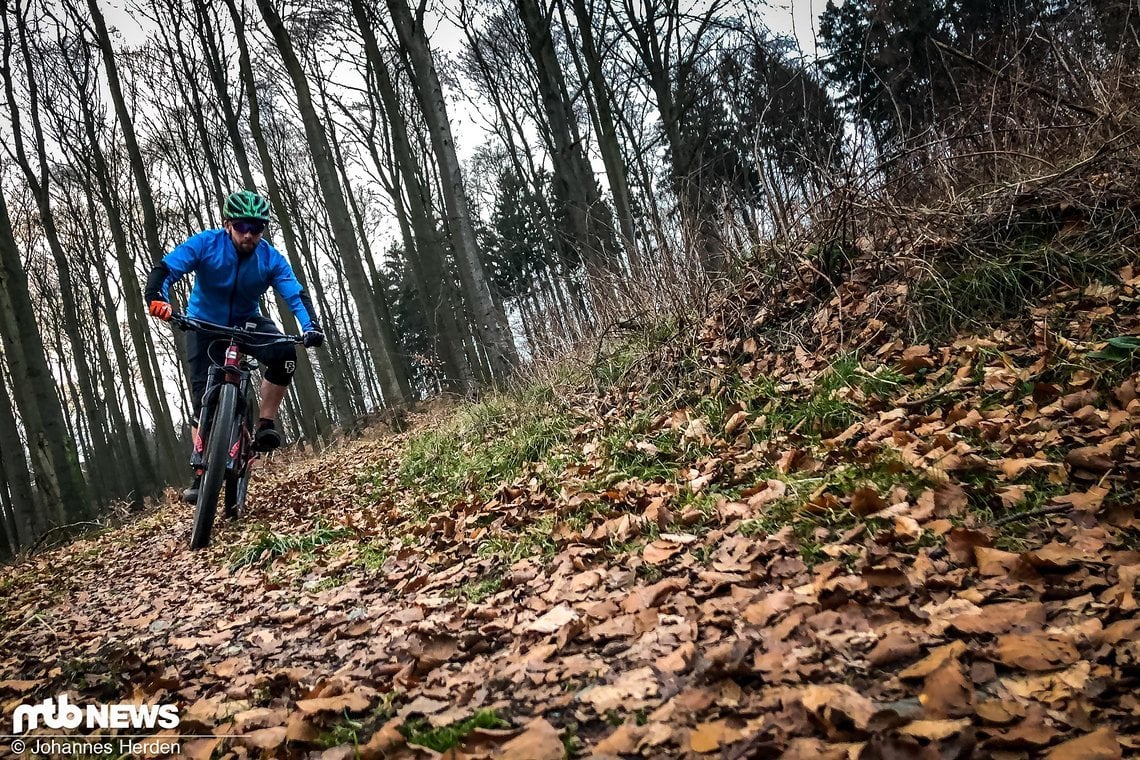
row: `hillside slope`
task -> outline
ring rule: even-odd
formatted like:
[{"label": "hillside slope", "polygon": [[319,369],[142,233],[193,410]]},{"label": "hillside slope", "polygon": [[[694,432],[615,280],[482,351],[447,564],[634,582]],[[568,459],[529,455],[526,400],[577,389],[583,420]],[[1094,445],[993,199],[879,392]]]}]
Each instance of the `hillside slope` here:
[{"label": "hillside slope", "polygon": [[349,443],[314,459],[267,463],[246,520],[220,527],[215,547],[188,551],[189,508],[167,502],[126,525],[0,570],[0,697],[4,710],[66,692],[77,702],[177,703],[184,754],[190,757],[564,757],[983,757],[1118,758],[1140,750],[1140,618],[1137,614],[1140,385],[1131,340],[1106,340],[1139,334],[1140,275],[1126,266],[1115,280],[1054,293],[1026,320],[942,343],[912,344],[881,315],[897,292],[855,277],[789,322],[795,298],[743,288],[696,331],[683,325],[599,357],[589,373],[468,407],[439,408],[413,416],[411,431]]}]

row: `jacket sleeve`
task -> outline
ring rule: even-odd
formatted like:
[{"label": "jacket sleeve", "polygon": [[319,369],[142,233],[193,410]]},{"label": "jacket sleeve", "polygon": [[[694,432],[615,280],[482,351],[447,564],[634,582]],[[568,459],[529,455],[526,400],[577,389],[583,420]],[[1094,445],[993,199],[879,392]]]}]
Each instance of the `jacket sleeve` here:
[{"label": "jacket sleeve", "polygon": [[168,301],[167,297],[164,293],[167,289],[166,280],[169,275],[170,271],[165,262],[160,260],[150,271],[145,284],[144,295],[144,302],[148,304],[155,301]]},{"label": "jacket sleeve", "polygon": [[320,326],[315,310],[307,293],[296,277],[287,260],[275,249],[271,248],[274,263],[272,284],[277,293],[288,303],[303,331],[319,330]]},{"label": "jacket sleeve", "polygon": [[169,301],[169,289],[185,275],[193,270],[198,263],[201,241],[197,235],[183,242],[168,254],[151,270],[147,280],[145,295],[147,302],[154,300]]}]

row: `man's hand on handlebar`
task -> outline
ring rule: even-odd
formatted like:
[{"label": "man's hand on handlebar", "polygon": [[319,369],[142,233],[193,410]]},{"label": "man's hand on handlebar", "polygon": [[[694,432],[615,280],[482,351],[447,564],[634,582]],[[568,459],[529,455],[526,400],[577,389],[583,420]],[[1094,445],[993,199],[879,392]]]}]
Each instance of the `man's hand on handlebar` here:
[{"label": "man's hand on handlebar", "polygon": [[163,321],[170,321],[172,314],[172,307],[168,302],[157,300],[153,300],[149,303],[148,312],[150,316]]},{"label": "man's hand on handlebar", "polygon": [[310,330],[304,332],[302,339],[302,343],[305,348],[318,348],[323,344],[325,336],[323,332],[318,325],[314,324]]}]

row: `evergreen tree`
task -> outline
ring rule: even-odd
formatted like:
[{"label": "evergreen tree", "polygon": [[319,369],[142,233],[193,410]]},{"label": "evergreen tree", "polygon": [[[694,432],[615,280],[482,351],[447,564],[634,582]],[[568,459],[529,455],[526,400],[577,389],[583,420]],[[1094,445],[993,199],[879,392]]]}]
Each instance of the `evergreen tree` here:
[{"label": "evergreen tree", "polygon": [[[506,169],[499,174],[496,196],[489,226],[483,230],[484,264],[498,293],[506,301],[528,296],[536,287],[535,281],[557,258],[552,245],[558,221],[548,217],[544,210],[552,205],[549,200],[545,205],[532,187],[512,170]],[[567,253],[571,258],[566,261],[573,272],[577,269],[581,261],[572,253]],[[539,181],[542,187],[549,189],[549,176],[540,170]]]}]

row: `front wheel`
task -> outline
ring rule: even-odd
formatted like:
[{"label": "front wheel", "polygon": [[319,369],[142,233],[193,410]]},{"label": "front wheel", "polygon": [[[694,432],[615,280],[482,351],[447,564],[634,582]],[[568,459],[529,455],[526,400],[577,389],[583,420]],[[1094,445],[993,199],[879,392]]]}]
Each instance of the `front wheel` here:
[{"label": "front wheel", "polygon": [[220,387],[204,453],[204,468],[195,512],[194,523],[190,544],[192,549],[203,548],[209,544],[219,496],[227,469],[237,403],[237,388],[230,383]]}]

